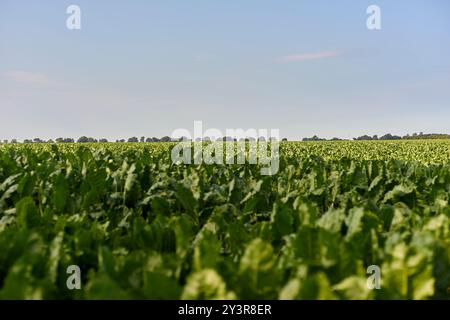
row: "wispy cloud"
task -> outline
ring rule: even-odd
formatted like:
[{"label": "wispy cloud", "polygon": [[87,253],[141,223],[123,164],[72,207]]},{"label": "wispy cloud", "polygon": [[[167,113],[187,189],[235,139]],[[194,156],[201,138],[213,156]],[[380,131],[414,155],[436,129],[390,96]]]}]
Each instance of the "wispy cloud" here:
[{"label": "wispy cloud", "polygon": [[323,59],[332,58],[340,55],[340,52],[336,51],[324,51],[320,52],[309,53],[297,54],[293,54],[285,56],[281,58],[281,61],[286,62],[296,62],[312,60],[319,60]]},{"label": "wispy cloud", "polygon": [[35,86],[42,87],[48,86],[50,83],[50,81],[47,75],[40,73],[31,72],[18,70],[10,70],[5,73],[5,76],[12,81],[16,82],[16,83]]}]

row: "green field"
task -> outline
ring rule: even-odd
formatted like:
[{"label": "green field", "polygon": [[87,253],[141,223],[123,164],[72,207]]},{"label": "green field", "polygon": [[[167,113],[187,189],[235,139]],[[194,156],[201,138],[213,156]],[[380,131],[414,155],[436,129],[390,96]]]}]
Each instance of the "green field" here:
[{"label": "green field", "polygon": [[[173,165],[170,158],[171,143],[148,143],[0,145],[0,299],[7,299],[281,299],[450,299],[450,141],[443,141],[343,142],[285,142],[281,144],[280,172],[273,176],[261,176],[257,165]],[[68,290],[66,283],[70,264],[81,268],[81,290]],[[381,289],[370,290],[367,286],[367,268],[374,265],[381,268]]]}]

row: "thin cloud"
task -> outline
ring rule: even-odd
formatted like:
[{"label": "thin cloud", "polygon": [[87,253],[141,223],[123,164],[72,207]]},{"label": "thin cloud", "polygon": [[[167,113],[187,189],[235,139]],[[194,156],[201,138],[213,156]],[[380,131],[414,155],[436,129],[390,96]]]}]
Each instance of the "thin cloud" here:
[{"label": "thin cloud", "polygon": [[336,57],[340,55],[340,52],[336,51],[323,51],[321,52],[309,53],[288,55],[281,58],[281,61],[286,62],[296,62],[314,60],[318,60]]},{"label": "thin cloud", "polygon": [[5,73],[5,76],[10,79],[10,80],[20,84],[43,87],[47,86],[51,83],[47,75],[40,73],[31,72],[18,70],[12,70]]}]

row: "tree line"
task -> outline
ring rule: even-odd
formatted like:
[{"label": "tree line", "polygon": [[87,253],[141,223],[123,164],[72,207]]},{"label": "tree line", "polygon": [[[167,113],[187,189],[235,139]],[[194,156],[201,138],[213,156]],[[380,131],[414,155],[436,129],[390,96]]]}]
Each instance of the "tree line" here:
[{"label": "tree line", "polygon": [[[425,134],[422,132],[418,133],[408,134],[404,136],[393,135],[389,133],[382,136],[374,135],[373,136],[365,135],[353,138],[353,140],[358,141],[394,140],[408,140],[431,139],[450,139],[450,134]],[[81,136],[76,140],[73,138],[64,138],[60,137],[55,139],[44,140],[39,138],[29,139],[24,139],[23,144],[40,143],[109,143],[108,139],[104,138],[99,139],[85,136]],[[167,135],[160,138],[154,137],[147,137],[141,136],[140,138],[136,137],[132,137],[125,139],[117,139],[111,142],[121,143],[166,142],[174,142],[188,140],[183,137],[179,139],[173,139]],[[315,135],[309,138],[307,137],[302,139],[302,141],[341,141],[346,140],[335,137],[331,139],[325,139]],[[13,144],[20,143],[16,138],[11,140],[6,140],[0,141],[0,144],[6,144],[10,143]],[[215,140],[232,141],[237,141],[237,139],[230,137],[224,137]],[[253,138],[249,138],[243,139],[249,141],[254,141],[256,140],[263,141],[267,140],[263,137],[257,139]],[[211,141],[211,138],[205,137],[202,141]],[[288,141],[288,138],[283,138],[282,141]],[[195,141],[201,141],[199,138]],[[267,139],[271,140],[272,138]]]},{"label": "tree line", "polygon": [[[413,133],[412,135],[408,134],[404,136],[393,135],[389,133],[382,136],[374,135],[373,136],[365,135],[353,138],[353,140],[358,141],[365,141],[388,140],[405,140],[438,139],[450,139],[450,134],[425,134],[422,132],[419,133]],[[340,141],[345,139],[336,138],[336,137],[328,140],[319,137],[316,135],[310,138],[303,138],[302,141]]]},{"label": "tree line", "polygon": [[[110,141],[105,138],[98,139],[92,137],[82,136],[76,140],[72,138],[61,138],[45,140],[39,138],[29,139],[24,139],[23,142],[25,144],[38,143],[106,143],[110,142],[121,143],[125,143],[164,142],[169,142],[188,141],[187,137],[182,137],[178,139],[174,139],[168,136],[164,136],[160,138],[154,137],[131,137],[127,139],[117,139],[114,141]],[[224,137],[220,138],[217,138],[216,141],[238,141],[237,139],[230,137]],[[257,141],[255,140],[264,141],[267,139],[263,137],[256,138],[246,138],[240,140],[252,141]],[[6,144],[10,143],[13,144],[20,143],[17,139],[13,139],[10,141],[6,140],[0,141],[0,143]],[[205,137],[202,139],[196,139],[196,141],[213,141],[213,139],[209,137]],[[287,141],[287,138],[283,138],[282,141]],[[274,138],[268,138],[268,140],[272,140]]]},{"label": "tree line", "polygon": [[[111,142],[105,138],[96,139],[98,138],[89,137],[85,136],[81,136],[76,140],[73,138],[60,138],[45,140],[40,138],[28,139],[24,139],[23,142],[24,144],[37,143],[106,143]],[[169,142],[173,140],[169,137],[164,135],[164,137],[158,138],[154,137],[150,138],[140,137],[141,138],[136,137],[132,137],[127,139],[118,139],[112,142],[120,143],[133,142]],[[5,144],[10,143],[21,143],[17,139],[13,139],[10,141],[6,140],[0,141],[0,142]]]}]

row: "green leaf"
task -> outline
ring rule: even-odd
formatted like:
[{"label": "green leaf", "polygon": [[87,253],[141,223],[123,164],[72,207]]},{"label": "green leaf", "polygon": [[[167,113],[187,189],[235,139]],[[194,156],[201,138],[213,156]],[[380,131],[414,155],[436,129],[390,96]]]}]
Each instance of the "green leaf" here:
[{"label": "green leaf", "polygon": [[25,227],[29,228],[34,227],[39,224],[40,220],[40,215],[34,201],[31,197],[25,197],[16,204],[16,208],[17,222],[20,227]]},{"label": "green leaf", "polygon": [[69,185],[65,177],[61,174],[59,174],[55,179],[53,185],[53,193],[52,200],[55,207],[58,212],[63,212],[66,206],[66,204],[70,194],[69,187]]},{"label": "green leaf", "polygon": [[246,299],[253,297],[264,298],[269,298],[276,294],[274,286],[278,279],[276,268],[276,261],[272,246],[261,239],[258,238],[249,243],[241,259],[239,266],[239,271],[242,289],[242,298]]},{"label": "green leaf", "polygon": [[352,276],[343,280],[332,288],[334,292],[335,290],[343,299],[352,300],[367,300],[373,298],[374,291],[368,288],[367,283],[367,279],[363,277]]},{"label": "green leaf", "polygon": [[206,269],[190,275],[184,288],[181,299],[186,300],[231,300],[236,298],[234,293],[227,290],[227,287],[221,276],[214,270],[210,269]]},{"label": "green leaf", "polygon": [[159,300],[175,300],[180,299],[181,295],[181,288],[177,282],[173,279],[163,274],[159,273],[150,272],[146,272],[144,276],[144,283],[143,292],[146,299]]},{"label": "green leaf", "polygon": [[292,211],[286,206],[281,203],[275,203],[271,216],[271,225],[273,229],[276,238],[280,238],[293,232],[292,228],[293,222],[293,216]]},{"label": "green leaf", "polygon": [[92,275],[90,280],[86,286],[86,298],[90,300],[127,300],[133,298],[126,291],[122,289],[118,283],[113,280],[106,274],[102,273],[97,273],[99,274]]}]

